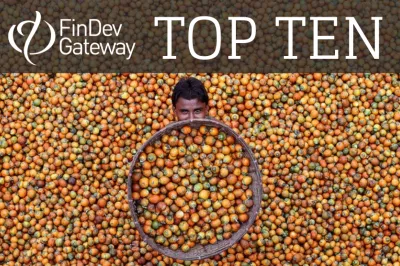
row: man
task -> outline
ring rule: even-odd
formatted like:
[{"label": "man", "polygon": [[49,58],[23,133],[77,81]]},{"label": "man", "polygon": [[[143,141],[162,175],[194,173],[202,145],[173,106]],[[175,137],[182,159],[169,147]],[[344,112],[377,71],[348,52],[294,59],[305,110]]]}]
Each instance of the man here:
[{"label": "man", "polygon": [[206,118],[209,109],[208,104],[209,100],[207,92],[202,82],[195,78],[191,77],[189,78],[181,79],[176,85],[173,92],[172,97],[172,102],[174,107],[174,111],[176,116],[179,120],[189,120],[201,118]]}]

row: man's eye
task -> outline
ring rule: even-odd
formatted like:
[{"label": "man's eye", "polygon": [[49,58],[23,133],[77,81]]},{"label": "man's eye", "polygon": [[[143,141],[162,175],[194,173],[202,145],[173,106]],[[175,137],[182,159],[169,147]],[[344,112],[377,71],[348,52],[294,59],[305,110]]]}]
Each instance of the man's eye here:
[{"label": "man's eye", "polygon": [[184,114],[187,114],[188,112],[189,111],[185,110],[181,112]]},{"label": "man's eye", "polygon": [[197,114],[202,112],[201,111],[200,109],[197,110],[195,110],[195,114],[196,112]]}]

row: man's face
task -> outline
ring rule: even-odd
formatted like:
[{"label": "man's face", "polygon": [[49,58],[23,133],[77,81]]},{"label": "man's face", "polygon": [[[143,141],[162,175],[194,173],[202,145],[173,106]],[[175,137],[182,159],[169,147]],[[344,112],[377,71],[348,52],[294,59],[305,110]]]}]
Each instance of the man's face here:
[{"label": "man's face", "polygon": [[180,97],[177,102],[175,108],[175,115],[179,118],[177,119],[181,121],[183,120],[187,120],[205,118],[208,112],[208,106],[204,103],[200,101],[197,99],[188,100],[181,97]]}]

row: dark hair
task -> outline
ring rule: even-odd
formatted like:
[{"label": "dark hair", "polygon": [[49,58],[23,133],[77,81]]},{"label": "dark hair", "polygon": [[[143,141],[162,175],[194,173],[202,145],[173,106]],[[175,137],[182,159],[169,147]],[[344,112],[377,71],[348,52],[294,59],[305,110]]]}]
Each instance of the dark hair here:
[{"label": "dark hair", "polygon": [[172,102],[174,107],[175,107],[178,100],[181,97],[187,100],[197,99],[207,105],[209,100],[207,92],[202,82],[199,80],[193,77],[188,77],[190,78],[184,78],[179,81],[176,85],[173,91],[172,98]]}]

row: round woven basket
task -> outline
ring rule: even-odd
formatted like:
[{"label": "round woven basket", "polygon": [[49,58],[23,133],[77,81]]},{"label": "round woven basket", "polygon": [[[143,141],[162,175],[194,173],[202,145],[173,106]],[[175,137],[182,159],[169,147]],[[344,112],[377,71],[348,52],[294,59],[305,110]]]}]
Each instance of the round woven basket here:
[{"label": "round woven basket", "polygon": [[[262,190],[261,175],[258,165],[251,150],[242,138],[234,131],[226,125],[216,120],[210,119],[196,119],[192,120],[180,121],[168,124],[166,127],[159,131],[143,144],[134,157],[131,163],[128,179],[128,199],[131,212],[135,225],[143,240],[155,250],[169,257],[182,260],[198,260],[203,259],[220,254],[223,251],[227,249],[240,240],[255,220],[261,205]],[[232,235],[231,239],[220,240],[213,244],[204,245],[198,244],[190,249],[187,253],[180,250],[172,250],[155,242],[154,239],[145,234],[141,225],[138,220],[136,209],[137,202],[132,198],[132,175],[140,155],[147,146],[152,144],[166,134],[169,134],[172,130],[179,129],[187,125],[198,129],[201,125],[216,127],[222,132],[235,138],[235,142],[240,144],[243,148],[244,156],[250,159],[249,173],[252,177],[252,183],[250,187],[253,192],[253,205],[249,212],[249,219],[240,225],[240,229]]]}]

